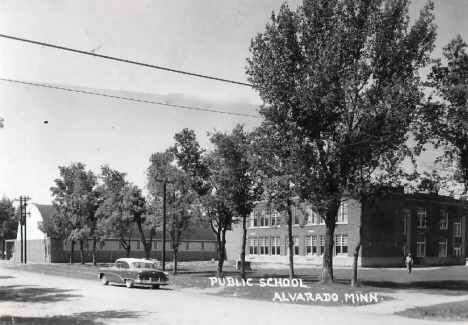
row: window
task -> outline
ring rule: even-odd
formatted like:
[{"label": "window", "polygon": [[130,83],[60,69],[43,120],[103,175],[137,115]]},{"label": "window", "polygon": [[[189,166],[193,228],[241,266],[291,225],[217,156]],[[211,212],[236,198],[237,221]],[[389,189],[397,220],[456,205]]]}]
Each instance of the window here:
[{"label": "window", "polygon": [[[190,245],[189,242],[186,242],[186,250],[189,250],[190,249]],[[156,248],[156,247],[155,246],[155,248]]]},{"label": "window", "polygon": [[[158,247],[157,241],[155,241],[153,242],[154,248],[154,250],[157,250],[157,245]],[[187,243],[187,251],[188,249],[188,241]]]},{"label": "window", "polygon": [[269,227],[269,216],[264,209],[260,213],[260,218],[259,216],[260,222],[260,227]]},{"label": "window", "polygon": [[125,269],[129,269],[130,268],[128,263],[127,262],[123,262],[123,260],[120,267]]},{"label": "window", "polygon": [[299,210],[294,204],[291,208],[292,220],[292,225],[299,225],[300,223],[300,217]]},{"label": "window", "polygon": [[123,249],[122,243],[123,242],[119,241],[119,249]]},{"label": "window", "polygon": [[319,236],[320,253],[320,255],[323,255],[324,253],[324,236],[321,235],[322,236]]},{"label": "window", "polygon": [[280,237],[271,237],[270,241],[271,243],[271,255],[280,255]]},{"label": "window", "polygon": [[447,238],[439,238],[439,252],[438,256],[441,257],[446,257],[447,255]]},{"label": "window", "polygon": [[309,225],[318,223],[317,217],[319,216],[317,214],[310,205],[307,205],[306,209],[307,217],[307,224]]},{"label": "window", "polygon": [[259,241],[260,255],[269,255],[269,249],[268,237],[259,237]]},{"label": "window", "polygon": [[462,229],[461,223],[461,219],[460,218],[456,218],[455,220],[454,218],[454,236],[457,237],[461,237]]},{"label": "window", "polygon": [[335,256],[347,256],[348,250],[348,236],[346,235],[335,235]]},{"label": "window", "polygon": [[456,257],[461,257],[461,244],[457,243],[455,243],[454,246],[454,251],[453,256]]},{"label": "window", "polygon": [[337,218],[337,223],[348,223],[348,202],[346,201],[342,201],[339,208]]},{"label": "window", "polygon": [[[294,256],[299,255],[299,237],[295,236],[293,238],[293,250]],[[288,235],[287,237],[286,235],[286,249],[288,256],[289,254]]]},{"label": "window", "polygon": [[137,241],[137,250],[140,250],[140,241]]},{"label": "window", "polygon": [[439,226],[440,224],[440,229],[448,229],[448,214],[446,210],[441,209],[440,212],[440,219]]},{"label": "window", "polygon": [[258,227],[258,221],[257,214],[257,210],[254,210],[251,215],[250,222],[250,226],[251,228],[256,227]]},{"label": "window", "polygon": [[403,212],[403,234],[406,234],[407,232],[407,223],[409,219],[410,221],[411,211],[410,209],[409,209],[404,209]]},{"label": "window", "polygon": [[271,215],[271,226],[274,227],[279,226],[279,224],[280,218],[279,220],[280,215],[276,210],[272,210]]},{"label": "window", "polygon": [[426,228],[426,209],[420,208],[418,208],[417,215],[417,227],[420,228]]},{"label": "window", "polygon": [[201,250],[205,250],[205,243],[203,242],[201,242]]},{"label": "window", "polygon": [[417,257],[425,257],[426,251],[426,238],[424,237],[418,237],[417,240]]},{"label": "window", "polygon": [[249,238],[249,254],[252,255],[257,255],[258,253],[258,248],[257,243],[258,245],[258,241],[257,237],[251,237],[253,238]]},{"label": "window", "polygon": [[306,245],[306,255],[309,256],[317,256],[317,236],[307,236],[305,237]]}]

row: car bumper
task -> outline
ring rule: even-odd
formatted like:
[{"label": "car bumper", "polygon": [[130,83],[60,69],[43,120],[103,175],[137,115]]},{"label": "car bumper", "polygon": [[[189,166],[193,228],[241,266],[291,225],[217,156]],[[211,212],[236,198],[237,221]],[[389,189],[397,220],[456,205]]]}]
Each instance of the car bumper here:
[{"label": "car bumper", "polygon": [[135,284],[148,285],[168,285],[169,283],[169,281],[153,280],[147,280],[135,279],[134,282]]}]

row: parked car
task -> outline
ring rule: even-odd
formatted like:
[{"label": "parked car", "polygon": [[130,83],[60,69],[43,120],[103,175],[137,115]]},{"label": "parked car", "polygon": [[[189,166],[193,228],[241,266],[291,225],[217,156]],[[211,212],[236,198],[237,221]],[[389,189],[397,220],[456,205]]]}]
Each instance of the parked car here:
[{"label": "parked car", "polygon": [[157,269],[155,264],[151,261],[145,259],[127,258],[121,258],[116,260],[115,264],[112,266],[104,268],[100,268],[99,278],[104,286],[110,283],[125,284],[127,288],[131,288],[135,285],[150,286],[154,288],[158,288],[163,285],[168,285],[169,281],[167,277],[168,273]]}]

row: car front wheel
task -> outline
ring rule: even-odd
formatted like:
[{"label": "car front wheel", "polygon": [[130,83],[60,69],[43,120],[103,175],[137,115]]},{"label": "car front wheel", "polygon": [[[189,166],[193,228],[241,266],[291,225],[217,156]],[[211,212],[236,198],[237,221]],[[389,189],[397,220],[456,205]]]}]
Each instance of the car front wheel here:
[{"label": "car front wheel", "polygon": [[127,288],[133,288],[134,285],[132,281],[128,279],[125,281],[125,283]]},{"label": "car front wheel", "polygon": [[102,284],[104,285],[108,285],[109,283],[109,282],[106,277],[106,276],[103,275],[101,279]]}]

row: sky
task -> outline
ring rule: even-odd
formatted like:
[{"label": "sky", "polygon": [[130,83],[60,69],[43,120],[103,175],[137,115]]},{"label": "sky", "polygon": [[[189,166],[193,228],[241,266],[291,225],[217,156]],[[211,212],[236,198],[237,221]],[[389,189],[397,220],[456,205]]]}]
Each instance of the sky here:
[{"label": "sky", "polygon": [[[203,147],[209,148],[208,133],[216,130],[229,132],[238,123],[244,124],[247,130],[261,124],[261,118],[247,115],[257,115],[257,108],[262,101],[251,87],[210,80],[73,53],[8,39],[0,38],[0,78],[80,90],[136,99],[240,114],[244,116],[165,106],[34,86],[0,80],[0,115],[5,121],[0,133],[0,197],[17,198],[22,195],[29,196],[34,203],[51,204],[50,188],[59,174],[58,166],[68,166],[73,162],[80,162],[98,175],[103,164],[127,174],[127,179],[144,189],[147,182],[145,173],[152,153],[165,150],[174,143],[174,134],[185,128],[194,129]],[[245,67],[251,39],[263,30],[273,11],[278,11],[283,0],[212,0],[102,1],[0,0],[0,34],[7,35],[149,64],[246,83]],[[445,0],[434,3],[438,36],[433,56],[440,57],[443,48],[458,32],[468,42],[468,0]],[[426,1],[418,0],[411,3],[410,16],[415,17]],[[300,0],[292,0],[288,2],[293,9],[300,4]],[[428,164],[432,156],[428,154]]]}]

